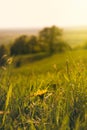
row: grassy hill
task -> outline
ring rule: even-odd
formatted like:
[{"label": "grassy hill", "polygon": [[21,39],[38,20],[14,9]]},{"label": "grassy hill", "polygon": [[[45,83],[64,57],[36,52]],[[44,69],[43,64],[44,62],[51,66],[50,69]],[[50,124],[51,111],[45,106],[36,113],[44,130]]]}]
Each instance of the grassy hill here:
[{"label": "grassy hill", "polygon": [[[13,57],[13,63],[9,64],[10,59],[7,59],[6,66],[0,67],[0,123],[0,129],[3,130],[59,130],[87,130],[87,68],[87,49],[83,50],[75,50],[69,51],[62,53],[57,53],[50,56],[44,53],[35,54],[31,55],[20,55],[16,57]],[[85,31],[66,29],[63,36],[69,44],[73,46],[78,45],[86,39],[86,29]],[[14,31],[1,31],[1,40],[3,44],[8,44],[10,40],[14,40],[18,35],[26,34],[30,35],[30,32],[22,31],[21,32],[16,30]],[[35,35],[38,34],[36,30]],[[16,67],[15,65],[16,62]]]},{"label": "grassy hill", "polygon": [[[87,68],[87,54],[86,56],[87,52],[86,50],[81,50],[77,51],[72,51],[64,53],[56,54],[52,56],[48,57],[36,61],[25,63],[26,59],[28,60],[29,57],[33,57],[32,55],[22,56],[24,63],[21,67],[17,68],[15,68],[11,65],[10,65],[5,68],[0,68],[0,74],[1,72],[0,81],[0,92],[1,90],[0,99],[0,123],[1,121],[0,129],[5,130],[9,129],[16,130],[50,130],[86,130],[87,128]],[[15,57],[18,58],[20,57]]]},{"label": "grassy hill", "polygon": [[42,53],[35,55],[37,54],[29,55],[19,56],[15,57],[14,61],[19,60],[21,61],[21,67],[18,67],[20,68],[16,70],[19,71],[17,70],[26,71],[27,73],[27,71],[31,72],[33,71],[42,73],[42,74],[46,72],[53,71],[54,66],[58,67],[59,70],[64,68],[67,61],[68,60],[70,64],[75,64],[75,62],[80,62],[80,61],[85,64],[87,64],[87,50],[77,50],[79,51],[75,50],[77,51],[68,51],[63,53],[55,54],[51,56],[45,55],[47,54]]}]

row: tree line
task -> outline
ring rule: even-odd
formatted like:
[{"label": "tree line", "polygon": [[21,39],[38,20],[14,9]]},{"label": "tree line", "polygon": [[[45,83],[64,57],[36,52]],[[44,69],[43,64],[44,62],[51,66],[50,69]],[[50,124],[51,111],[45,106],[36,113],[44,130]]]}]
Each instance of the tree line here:
[{"label": "tree line", "polygon": [[64,40],[63,42],[62,35],[62,29],[59,28],[55,26],[51,26],[53,27],[46,27],[39,32],[37,36],[32,35],[32,36],[29,37],[25,35],[23,35],[16,39],[12,45],[10,49],[10,54],[13,55],[28,54],[42,52],[47,52],[51,54],[55,52],[64,51],[67,49],[71,48],[70,47],[67,43],[66,44]]},{"label": "tree line", "polygon": [[[64,41],[62,37],[63,32],[64,31],[56,26],[52,26],[50,27],[46,27],[39,31],[38,35],[37,36],[33,35],[29,36],[25,35],[19,36],[21,37],[16,38],[12,45],[10,46],[9,53],[11,56],[16,55],[32,54],[34,53],[45,52],[51,54],[51,55],[56,52],[63,52],[67,50],[70,50],[71,49],[69,45]],[[7,48],[3,45],[1,45],[0,48],[0,59],[2,59],[2,57],[5,53],[6,55]],[[1,65],[1,61],[0,63]]]}]

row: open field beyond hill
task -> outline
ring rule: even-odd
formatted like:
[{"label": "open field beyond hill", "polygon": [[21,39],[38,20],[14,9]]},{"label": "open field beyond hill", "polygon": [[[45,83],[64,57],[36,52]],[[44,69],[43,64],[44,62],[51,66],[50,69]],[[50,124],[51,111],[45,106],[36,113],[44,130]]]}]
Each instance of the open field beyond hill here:
[{"label": "open field beyond hill", "polygon": [[[56,54],[50,57],[45,58],[41,60],[36,61],[29,63],[22,64],[19,68],[15,68],[11,65],[7,66],[5,70],[5,68],[0,68],[0,92],[1,90],[0,99],[0,129],[3,130],[58,130],[86,130],[87,128],[87,68],[87,52],[86,50],[83,50],[79,51],[73,51],[64,53]],[[28,56],[22,56],[25,61],[27,57],[31,57],[30,56],[26,55]],[[18,58],[20,57],[15,57]]]},{"label": "open field beyond hill", "polygon": [[71,47],[76,47],[76,46],[84,44],[87,40],[87,28],[76,28],[72,29],[74,28],[70,28],[68,29],[64,29],[64,31],[63,35],[64,33],[63,37],[65,40],[66,41],[67,41],[70,46],[71,44]]},{"label": "open field beyond hill", "polygon": [[11,43],[18,37],[22,35],[37,35],[37,34],[39,30],[40,29],[6,29],[8,30],[3,29],[1,30],[0,31],[0,44],[7,44]]},{"label": "open field beyond hill", "polygon": [[[87,41],[87,28],[73,28],[75,29],[69,28],[70,29],[66,28],[64,29],[63,30],[63,38],[64,38],[67,43],[68,41],[68,43],[71,47],[75,47],[82,44]],[[17,29],[19,30],[16,29],[14,30],[0,30],[0,44],[8,44],[13,42],[15,38],[19,37],[19,36],[24,34],[27,35],[37,35],[37,33],[38,33],[40,29]]]}]

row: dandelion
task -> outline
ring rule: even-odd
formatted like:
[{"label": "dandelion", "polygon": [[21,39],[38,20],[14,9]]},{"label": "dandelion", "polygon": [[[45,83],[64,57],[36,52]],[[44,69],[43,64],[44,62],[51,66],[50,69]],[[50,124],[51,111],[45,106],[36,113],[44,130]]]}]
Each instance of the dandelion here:
[{"label": "dandelion", "polygon": [[44,93],[48,93],[47,92],[46,88],[45,90],[38,90],[35,94],[34,92],[34,96],[40,96],[46,94]]}]

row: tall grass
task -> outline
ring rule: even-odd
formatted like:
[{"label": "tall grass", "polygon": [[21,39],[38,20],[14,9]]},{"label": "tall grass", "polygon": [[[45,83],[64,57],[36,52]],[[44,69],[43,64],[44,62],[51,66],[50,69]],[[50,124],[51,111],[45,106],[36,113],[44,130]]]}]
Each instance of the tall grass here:
[{"label": "tall grass", "polygon": [[58,65],[54,64],[53,66],[53,70],[45,73],[34,73],[25,72],[18,71],[19,73],[8,68],[5,72],[1,71],[0,84],[0,92],[1,90],[0,99],[0,111],[4,111],[3,112],[0,116],[0,129],[3,130],[86,130],[87,128],[87,71],[85,65],[80,61],[70,63],[70,62],[68,59],[62,69],[58,69]]}]

